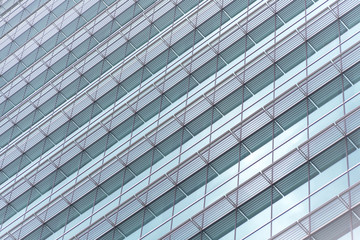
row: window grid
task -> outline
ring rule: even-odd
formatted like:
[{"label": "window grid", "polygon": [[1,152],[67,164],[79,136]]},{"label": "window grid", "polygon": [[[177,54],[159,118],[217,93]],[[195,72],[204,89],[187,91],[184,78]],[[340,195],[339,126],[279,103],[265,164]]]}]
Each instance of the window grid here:
[{"label": "window grid", "polygon": [[[143,12],[144,21],[133,20],[128,26],[130,31],[117,30],[125,45],[137,50],[115,64],[109,57],[108,50],[116,46],[108,44],[109,39],[83,57],[72,51],[72,45],[63,45],[67,51],[58,54],[55,49],[39,61],[48,65],[53,63],[65,65],[57,70],[52,66],[45,74],[56,78],[40,89],[30,85],[31,78],[19,78],[26,84],[22,90],[11,80],[19,67],[26,68],[28,64],[14,65],[15,73],[5,72],[4,77],[10,79],[9,86],[14,87],[12,94],[5,96],[1,91],[3,103],[10,102],[14,108],[4,115],[3,134],[10,132],[10,140],[1,151],[4,158],[0,179],[2,183],[0,215],[2,219],[1,228],[7,233],[3,237],[27,239],[54,237],[86,239],[96,237],[116,239],[129,238],[199,238],[209,239],[266,236],[275,239],[283,234],[324,239],[330,230],[346,231],[353,238],[359,224],[356,174],[358,163],[353,161],[359,153],[358,90],[358,43],[355,44],[358,4],[348,0],[337,2],[330,0],[329,8],[322,2],[302,0],[286,1],[268,1],[258,5],[249,1],[245,4],[238,1],[205,1],[196,5],[187,5],[186,1],[153,4],[140,0],[135,2]],[[16,102],[16,95],[30,95],[28,86],[40,96],[47,90],[47,96],[28,103],[35,111]],[[173,41],[177,36],[175,32],[185,21],[194,29],[192,44],[183,49],[190,41],[184,31],[182,39]],[[150,22],[139,46],[133,41],[139,34],[132,36],[136,28],[145,22]],[[304,210],[294,218],[301,220],[292,225],[277,224],[292,214],[295,207]],[[26,111],[34,113],[31,125],[43,118],[38,124],[29,129],[28,123],[14,120],[21,115],[26,116]],[[168,27],[155,23],[156,14],[174,16]],[[290,194],[298,194],[299,201],[287,204],[287,208],[278,208]],[[237,16],[230,7],[241,3],[241,16]],[[264,216],[261,221],[244,231],[239,229],[254,223],[255,217]],[[76,85],[83,90],[72,93],[62,90]],[[319,201],[327,188],[337,197],[328,196]],[[105,6],[117,7],[114,0],[104,0]],[[89,23],[80,30],[87,34],[92,31]],[[338,195],[332,188],[337,184],[343,184],[337,191],[346,190]],[[44,108],[40,101],[47,101],[54,108]],[[328,216],[326,208],[338,209]],[[290,29],[289,22],[297,28],[286,32],[283,28]],[[71,70],[66,73],[62,70],[73,63]],[[93,17],[81,16],[87,21],[100,14],[94,13]],[[93,43],[80,40],[89,48]],[[283,9],[293,10],[291,17]],[[22,44],[10,37],[14,44]],[[16,54],[17,62],[23,56]],[[82,215],[84,220],[74,221]],[[169,35],[162,35],[165,28]],[[114,99],[109,102],[103,96]],[[21,135],[14,139],[13,133]]]}]

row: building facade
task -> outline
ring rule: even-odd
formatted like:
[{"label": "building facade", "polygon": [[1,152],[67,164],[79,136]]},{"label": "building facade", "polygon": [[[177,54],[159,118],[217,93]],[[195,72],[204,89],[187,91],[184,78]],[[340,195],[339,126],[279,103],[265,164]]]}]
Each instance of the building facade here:
[{"label": "building facade", "polygon": [[360,1],[353,0],[61,0],[9,0],[0,2],[0,239],[147,239],[202,239],[206,240],[223,239],[360,239]]}]

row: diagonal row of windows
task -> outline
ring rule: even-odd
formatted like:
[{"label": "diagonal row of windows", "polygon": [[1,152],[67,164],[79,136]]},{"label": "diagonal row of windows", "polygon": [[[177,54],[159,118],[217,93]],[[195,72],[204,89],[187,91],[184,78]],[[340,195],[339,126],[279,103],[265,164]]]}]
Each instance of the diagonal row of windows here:
[{"label": "diagonal row of windows", "polygon": [[[115,190],[122,186],[113,187],[113,184],[117,183],[122,184],[122,181],[116,181],[122,178],[124,179],[124,175],[128,170],[128,175],[125,179],[131,180],[134,176],[130,177],[134,173],[139,173],[151,165],[149,159],[153,156],[152,163],[157,162],[159,157],[161,159],[161,155],[154,155],[155,148],[145,154],[137,160],[136,165],[129,164],[129,167],[123,169],[105,182],[96,187],[97,191],[104,193],[98,195],[100,198],[95,201],[97,202],[103,199],[108,194],[113,193],[106,186],[111,186],[113,190]],[[270,123],[272,122],[266,124],[261,128],[248,137],[244,139],[241,144],[246,146],[246,148],[242,147],[241,154],[242,152],[242,159],[246,157],[249,153],[246,149],[248,149],[253,152],[262,145],[271,140],[272,136],[272,130],[278,123]],[[240,154],[237,152],[241,149],[238,144],[210,163],[212,167],[216,171],[209,175],[208,182],[219,173],[221,173],[237,162],[236,157]],[[283,118],[287,119],[286,123],[294,124],[304,117],[306,116],[306,105],[302,100],[287,111],[276,118],[277,122]],[[186,178],[184,182],[180,184],[183,192],[189,195],[203,184],[205,183],[205,167],[195,173],[193,177]],[[165,204],[159,204],[156,206],[161,206],[162,210],[158,211],[152,210],[160,214],[160,213],[166,210]],[[179,137],[173,137],[175,138],[168,137],[169,142],[174,143],[174,139],[179,139]],[[158,145],[157,149],[161,150],[162,149],[169,149],[169,145],[164,148],[160,146],[163,142]],[[283,131],[277,126],[275,133],[277,135]],[[192,179],[197,179],[196,182],[200,185],[194,185]],[[89,203],[86,209],[92,206],[91,201],[88,201]],[[230,158],[235,160],[233,162],[226,160]],[[298,115],[293,112],[299,113],[300,112],[305,113]],[[57,216],[55,222],[60,222]],[[108,185],[108,180],[110,180],[112,184]],[[93,195],[93,190],[88,193]],[[290,126],[283,126],[283,128],[287,128]],[[83,199],[88,199],[85,195]],[[329,84],[337,79],[330,81]],[[309,96],[312,98],[313,94]],[[182,199],[180,196],[179,201]],[[294,97],[291,94],[290,97]],[[137,165],[138,169],[135,168]],[[314,95],[316,95],[315,91]],[[356,139],[352,141],[356,141]]]}]

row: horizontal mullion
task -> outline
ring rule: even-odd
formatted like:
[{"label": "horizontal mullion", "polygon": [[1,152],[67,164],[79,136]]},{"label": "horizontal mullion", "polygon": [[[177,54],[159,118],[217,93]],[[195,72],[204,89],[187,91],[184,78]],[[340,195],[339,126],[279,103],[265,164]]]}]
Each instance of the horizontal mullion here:
[{"label": "horizontal mullion", "polygon": [[[234,194],[242,188],[246,188],[252,189],[254,187],[247,187],[247,188],[244,186],[251,184],[255,184],[259,187],[259,183],[248,180],[248,181],[241,185],[241,186],[230,193],[227,194],[227,195],[229,199],[233,199],[232,195],[235,195],[241,198],[243,198],[243,197],[240,192],[238,195]],[[298,170],[302,171],[301,170],[300,164],[299,166],[292,166],[294,170],[292,172],[286,171],[283,172],[285,178],[288,176],[292,175],[293,172]],[[243,199],[239,202],[235,200],[234,204],[237,203],[238,207],[236,208],[242,209],[240,208],[254,197],[250,196],[252,197],[248,200]],[[271,169],[275,167],[283,161],[285,159],[281,159],[277,161],[272,165],[267,168],[267,169]],[[216,221],[215,220],[212,224],[208,224],[204,230],[205,232],[209,231],[209,229],[211,225],[216,223]],[[275,187],[283,178],[279,177],[278,180],[274,183]],[[207,210],[204,211],[204,212],[193,217],[194,220],[197,216],[202,216]],[[311,178],[312,178],[316,175],[317,175],[315,171],[312,175],[311,173]],[[259,194],[260,190],[256,189],[257,190],[252,190],[258,194]],[[273,203],[275,200],[275,202],[280,198],[278,197],[275,199],[273,199]],[[327,138],[326,134],[324,134],[323,138]],[[301,166],[307,166],[307,164],[305,161],[304,165]],[[314,160],[313,158],[309,160],[312,162]],[[251,215],[247,217],[249,218],[253,217]],[[264,185],[265,189],[268,185]],[[286,192],[282,194],[288,194],[288,192]],[[306,160],[304,159],[303,158],[302,162]],[[299,156],[302,158],[300,154]],[[306,179],[307,181],[307,177],[306,175]],[[301,162],[298,163],[301,164]],[[241,211],[244,212],[244,210]]]},{"label": "horizontal mullion", "polygon": [[[332,225],[332,224],[350,213],[351,214],[355,209],[359,209],[359,202],[353,202],[351,207],[343,205],[347,198],[351,194],[358,195],[359,191],[359,184],[355,184],[350,187],[339,195],[334,197],[326,202],[318,208],[314,210],[294,223],[285,228],[285,229],[274,236],[270,239],[281,239],[284,235],[288,238],[294,236],[294,235],[299,236],[297,231],[292,231],[299,224],[312,222],[316,223],[317,227],[312,228],[310,235],[315,237],[319,237],[324,236],[319,234],[321,230],[325,230],[327,235],[330,231],[335,231],[330,236],[334,236],[339,233],[343,232],[337,227],[345,226],[341,224],[339,225]],[[358,225],[359,223],[356,217],[357,216],[353,216],[354,226]],[[302,230],[302,236],[309,236],[309,233]],[[336,210],[336,217],[334,217],[334,213]],[[348,218],[349,223],[348,226],[350,226],[350,219]]]},{"label": "horizontal mullion", "polygon": [[[196,172],[194,173],[196,174],[200,172],[201,171],[196,169],[196,165],[192,165],[192,171]],[[161,199],[161,195],[162,196],[158,191],[157,193],[158,199]],[[181,189],[182,182],[179,182],[177,186],[179,186]],[[188,178],[182,181],[186,181],[187,179],[191,179],[191,176],[186,177]],[[208,164],[212,165],[212,163],[216,161],[216,159],[211,162]],[[243,154],[246,155],[245,151],[247,150],[243,149]],[[239,155],[235,153],[235,154],[232,155],[238,156]],[[169,173],[166,175],[174,175],[170,173]],[[199,182],[199,180],[198,178],[196,182]],[[235,144],[235,148],[237,147]],[[211,177],[210,180],[208,181],[211,181]],[[190,190],[193,191],[195,190]],[[149,204],[151,204],[150,202]],[[204,185],[204,182],[203,183]],[[191,195],[191,192],[190,193]]]},{"label": "horizontal mullion", "polygon": [[83,236],[86,236],[86,231],[82,231],[85,232]]},{"label": "horizontal mullion", "polygon": [[5,2],[4,2],[0,8],[0,17],[3,18],[3,17],[6,18],[6,17],[3,16],[5,15],[13,9],[17,7],[19,2],[16,0],[9,0]]},{"label": "horizontal mullion", "polygon": [[[141,114],[141,112],[138,113]],[[166,99],[165,98],[165,100],[166,100]],[[164,100],[163,99],[163,101],[164,101]]]},{"label": "horizontal mullion", "polygon": [[[92,39],[93,39],[91,47],[93,48],[99,43],[95,41],[94,38],[90,37]],[[86,52],[82,52],[82,55],[79,56],[77,53],[75,53],[76,48],[71,51],[74,52],[76,56],[77,55],[78,58],[84,55]],[[70,47],[73,48],[75,47],[72,47],[72,44],[74,43],[71,43]],[[115,21],[115,25],[117,26],[118,25]],[[81,47],[81,43],[78,47],[79,48]],[[77,29],[73,29],[74,31]],[[100,31],[103,29],[98,30]],[[31,83],[32,82],[28,83],[31,84]],[[34,51],[36,51],[35,49]],[[39,57],[41,57],[40,55]]]},{"label": "horizontal mullion", "polygon": [[[101,28],[98,32],[102,30]],[[129,21],[131,20],[130,18]],[[118,12],[118,14],[119,14],[119,13]],[[121,16],[121,13],[120,14]],[[92,23],[92,25],[93,25],[93,24]]]},{"label": "horizontal mullion", "polygon": [[[21,3],[17,5],[17,8],[10,9],[16,11],[17,9],[21,8],[23,9],[14,16],[12,16],[9,20],[7,16],[2,16],[3,19],[7,20],[5,24],[8,24],[12,27],[4,31],[0,31],[0,38],[1,38],[8,33],[17,26],[21,24],[25,19],[36,11],[40,7],[44,5],[48,2],[50,1],[46,0],[35,0],[31,2],[28,2],[26,3],[30,5],[28,6],[35,5],[27,9],[28,5],[24,7],[23,4],[25,3]],[[28,15],[22,16],[22,15],[24,11],[28,11]],[[10,16],[13,12],[14,11],[9,11]],[[33,7],[37,4],[38,4],[37,7]]]},{"label": "horizontal mullion", "polygon": [[[56,16],[49,21],[47,21],[45,26],[41,26],[40,28],[36,27],[36,23],[18,36],[13,36],[14,38],[13,42],[14,40],[17,44],[17,48],[10,48],[12,49],[8,51],[0,58],[0,62],[7,58],[10,54],[12,54],[18,49],[31,39],[37,34],[38,34],[42,31],[54,21],[56,20]],[[66,12],[67,8],[63,9],[62,9],[61,5],[64,3],[69,5],[70,8],[76,5],[75,4],[72,0],[66,0],[60,4],[59,5],[60,12],[59,14],[61,15]],[[52,12],[57,10],[55,7],[49,14],[49,16],[52,15]],[[72,2],[75,5],[71,5]],[[41,21],[41,20],[42,19],[38,20]]]}]

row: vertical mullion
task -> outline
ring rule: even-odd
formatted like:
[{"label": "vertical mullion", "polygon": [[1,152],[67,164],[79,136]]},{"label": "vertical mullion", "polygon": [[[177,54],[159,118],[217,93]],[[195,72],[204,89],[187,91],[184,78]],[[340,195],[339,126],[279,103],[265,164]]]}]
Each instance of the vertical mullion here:
[{"label": "vertical mullion", "polygon": [[[340,14],[339,7],[339,2],[336,3],[337,12],[336,16],[337,18],[338,32],[339,54],[341,80],[342,88],[342,104],[344,120],[345,141],[346,167],[347,173],[346,171],[347,179],[347,186],[349,189],[351,185],[350,180],[350,175],[349,170],[350,166],[349,162],[348,143],[346,117],[345,119],[346,114],[345,95],[345,91],[344,80],[345,82],[343,71],[343,65],[342,61],[343,57],[342,52],[341,28]],[[351,210],[350,213],[350,231],[351,239],[354,239],[353,228],[353,214]],[[349,209],[353,208],[352,207],[351,195],[351,191],[348,192]]]},{"label": "vertical mullion", "polygon": [[[243,125],[242,127],[243,122],[244,102],[245,86],[244,82],[246,78],[246,71],[247,49],[248,30],[249,12],[249,0],[247,0],[246,18],[245,33],[244,35],[245,39],[245,48],[243,62],[244,62],[243,67],[243,80],[241,81],[242,95],[240,119],[240,123],[239,144],[239,158],[237,166],[236,187],[238,189],[240,185],[240,179],[241,165],[240,163],[242,159],[241,160],[242,139],[242,131]],[[239,191],[236,191],[236,198],[235,213],[234,234],[234,239],[237,239],[237,222],[239,211],[237,210],[239,203],[239,196],[238,198]],[[245,217],[246,218],[245,214],[241,214]]]}]

